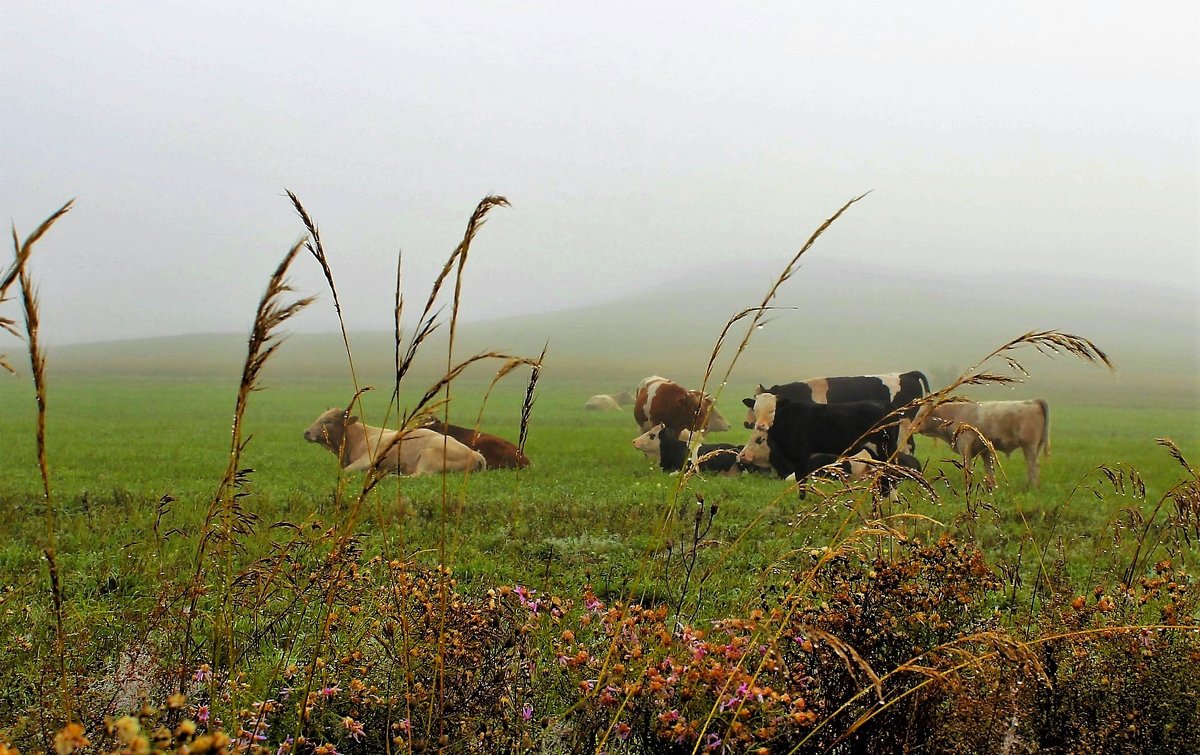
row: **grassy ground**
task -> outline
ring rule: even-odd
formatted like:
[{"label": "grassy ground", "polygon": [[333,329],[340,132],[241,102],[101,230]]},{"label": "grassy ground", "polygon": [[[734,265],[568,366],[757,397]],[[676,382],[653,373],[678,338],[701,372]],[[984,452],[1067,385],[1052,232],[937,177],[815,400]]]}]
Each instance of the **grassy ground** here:
[{"label": "grassy ground", "polygon": [[[849,514],[814,497],[802,502],[771,476],[689,479],[681,492],[677,478],[664,475],[629,444],[637,433],[630,412],[608,414],[584,411],[589,386],[548,381],[538,393],[526,448],[535,466],[519,473],[505,470],[447,482],[434,478],[384,482],[371,498],[360,525],[370,548],[381,548],[384,538],[432,562],[442,557],[467,581],[484,585],[524,582],[545,590],[574,590],[588,580],[609,591],[670,591],[675,564],[666,549],[691,539],[695,495],[719,507],[698,566],[715,567],[699,609],[704,613],[735,609],[775,573],[786,573],[794,554],[832,541]],[[219,380],[72,378],[52,386],[48,433],[54,499],[59,509],[56,534],[65,583],[75,595],[85,595],[115,579],[137,581],[126,557],[151,541],[156,518],[160,530],[195,531],[224,471],[235,385]],[[1092,495],[1109,485],[1099,466],[1130,467],[1141,472],[1153,503],[1183,472],[1155,438],[1172,437],[1188,456],[1196,456],[1200,415],[1195,411],[1080,406],[1052,408],[1052,456],[1044,461],[1041,489],[1028,490],[1019,453],[1003,463],[1008,482],[967,508],[958,494],[964,483],[945,447],[922,437],[918,453],[942,496],[930,501],[912,487],[884,512],[922,514],[941,524],[909,522],[910,530],[928,535],[943,528],[972,535],[997,561],[1019,562],[1027,583],[1036,577],[1035,545],[1060,550],[1072,573],[1082,580],[1092,569],[1122,560],[1113,547],[1114,526],[1132,500],[1125,494]],[[339,484],[353,490],[359,479],[339,477],[332,455],[302,440],[301,430],[326,407],[344,402],[351,392],[334,381],[278,383],[252,397],[246,428],[252,436],[243,463],[253,469],[246,506],[266,525],[277,521],[338,520],[348,503],[336,494]],[[33,407],[11,383],[3,387],[7,409],[0,421],[0,435],[5,441],[0,517],[8,536],[0,548],[0,580],[32,588],[47,534],[33,444]],[[483,428],[515,440],[524,386],[514,381],[497,389],[485,410]],[[455,390],[453,421],[473,424],[485,385],[466,384]],[[384,395],[366,394],[368,421],[382,419]],[[268,550],[274,531],[262,525],[250,552]],[[715,441],[741,442],[741,429],[712,436]],[[191,546],[161,556],[182,565]],[[163,515],[156,504],[164,495],[177,499]]]}]

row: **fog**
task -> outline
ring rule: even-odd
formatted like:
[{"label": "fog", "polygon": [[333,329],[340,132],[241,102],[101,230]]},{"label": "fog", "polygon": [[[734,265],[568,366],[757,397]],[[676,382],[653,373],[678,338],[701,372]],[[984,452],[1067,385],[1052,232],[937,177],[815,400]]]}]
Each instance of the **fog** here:
[{"label": "fog", "polygon": [[[809,252],[832,270],[878,276],[894,270],[911,280],[976,280],[974,318],[996,307],[1087,313],[1100,325],[1130,308],[1124,290],[1195,336],[1200,288],[1200,150],[1197,35],[1200,10],[1194,2],[1129,3],[894,4],[498,3],[65,3],[7,2],[0,38],[0,211],[22,237],[70,197],[77,205],[38,246],[30,266],[41,296],[43,338],[52,345],[201,332],[245,333],[269,273],[304,230],[283,191],[294,190],[320,226],[350,329],[389,331],[398,252],[402,252],[406,308],[418,308],[482,196],[503,194],[512,206],[495,210],[474,243],[464,282],[464,319],[478,321],[628,300],[672,300],[678,281],[706,282],[723,308],[738,305],[718,292],[762,291],[817,226],[850,198],[868,192]],[[337,326],[327,289],[312,258],[302,257],[291,276],[298,291],[324,297],[292,324],[299,331],[328,332]],[[952,292],[931,288],[917,297],[897,291],[896,311],[948,312]],[[1049,282],[988,302],[989,276]],[[821,311],[800,311],[794,338],[805,338]],[[1170,345],[1195,364],[1195,341]],[[19,342],[0,332],[0,353],[20,350]],[[853,277],[838,279],[847,301],[855,300]],[[716,330],[732,312],[715,310]]]}]

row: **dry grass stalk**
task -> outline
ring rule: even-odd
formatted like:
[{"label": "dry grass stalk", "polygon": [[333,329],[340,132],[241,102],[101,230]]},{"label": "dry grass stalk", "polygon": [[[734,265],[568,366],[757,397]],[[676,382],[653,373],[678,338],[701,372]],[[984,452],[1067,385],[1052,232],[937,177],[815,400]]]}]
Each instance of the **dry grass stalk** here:
[{"label": "dry grass stalk", "polygon": [[[21,243],[14,224],[12,234],[15,256],[13,261],[0,277],[0,305],[8,300],[7,292],[12,285],[19,280],[32,253],[34,245],[57,221],[73,207],[74,200],[70,200],[44,221]],[[18,338],[22,338],[14,320],[0,315],[0,327]],[[4,354],[0,354],[0,368],[14,375],[15,371],[7,362]]]},{"label": "dry grass stalk", "polygon": [[[36,293],[27,267],[34,245],[74,204],[71,199],[45,221],[21,243],[14,227],[12,232],[16,258],[0,282],[0,302],[4,302],[7,290],[15,281],[19,281],[26,326],[26,338],[37,403],[36,438],[37,458],[42,481],[46,516],[46,531],[47,545],[42,549],[50,570],[53,609],[56,623],[56,648],[64,713],[69,724],[73,717],[72,698],[67,681],[65,631],[63,613],[63,593],[56,562],[56,512],[53,500],[46,442],[47,393],[44,355],[41,350],[39,338],[40,321]],[[16,335],[13,321],[0,318],[0,326]],[[0,354],[0,365],[13,372]]]},{"label": "dry grass stalk", "polygon": [[239,502],[243,494],[235,492],[244,486],[252,470],[241,469],[241,456],[248,440],[243,440],[243,420],[250,395],[257,390],[261,370],[282,344],[283,338],[277,332],[279,327],[314,301],[314,297],[304,297],[286,304],[280,300],[293,290],[286,282],[286,274],[303,244],[298,241],[288,252],[273,273],[257,308],[235,404],[227,468],[219,484],[217,492],[209,506],[198,542],[185,627],[182,639],[179,691],[184,693],[191,665],[192,639],[197,603],[203,591],[206,555],[210,543],[218,543],[217,563],[221,565],[226,584],[218,618],[224,620],[214,622],[213,648],[217,648],[216,630],[225,629],[227,658],[231,659],[237,656],[233,643],[230,584],[233,578],[232,551],[237,548],[237,537],[253,530],[256,517],[242,508]]}]

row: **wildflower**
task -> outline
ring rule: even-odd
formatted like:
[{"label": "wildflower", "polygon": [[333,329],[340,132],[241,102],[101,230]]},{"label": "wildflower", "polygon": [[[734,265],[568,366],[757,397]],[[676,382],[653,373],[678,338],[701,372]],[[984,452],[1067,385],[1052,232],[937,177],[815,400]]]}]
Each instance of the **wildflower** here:
[{"label": "wildflower", "polygon": [[193,681],[200,683],[206,682],[212,679],[212,673],[209,664],[205,663],[200,665],[193,674]]},{"label": "wildflower", "polygon": [[363,724],[355,720],[350,716],[346,716],[342,720],[343,727],[350,733],[350,737],[356,741],[361,741],[365,733]]},{"label": "wildflower", "polygon": [[724,711],[737,706],[743,701],[748,690],[748,684],[743,682],[729,699],[722,703],[721,710]]},{"label": "wildflower", "polygon": [[616,735],[621,741],[627,740],[631,732],[631,727],[626,723],[622,721],[617,724],[616,729]]},{"label": "wildflower", "polygon": [[132,742],[139,732],[141,727],[138,719],[132,716],[126,715],[115,722],[114,726],[116,734],[122,743],[128,744]]},{"label": "wildflower", "polygon": [[709,752],[715,752],[723,749],[723,742],[719,735],[715,733],[710,733],[705,740],[705,750]]},{"label": "wildflower", "polygon": [[197,709],[196,718],[200,723],[205,724],[209,721],[210,713],[208,705],[202,705]]},{"label": "wildflower", "polygon": [[341,692],[340,687],[333,685],[335,686],[322,688],[320,691],[320,696],[327,698],[334,696]]},{"label": "wildflower", "polygon": [[54,746],[57,755],[69,755],[88,745],[89,741],[84,735],[84,727],[79,723],[70,723],[56,734]]},{"label": "wildflower", "polygon": [[288,755],[292,752],[294,740],[292,736],[288,736],[279,746],[276,751],[276,755]]},{"label": "wildflower", "polygon": [[530,721],[532,717],[533,711],[533,706],[529,703],[525,703],[521,711],[521,716],[524,721]]}]

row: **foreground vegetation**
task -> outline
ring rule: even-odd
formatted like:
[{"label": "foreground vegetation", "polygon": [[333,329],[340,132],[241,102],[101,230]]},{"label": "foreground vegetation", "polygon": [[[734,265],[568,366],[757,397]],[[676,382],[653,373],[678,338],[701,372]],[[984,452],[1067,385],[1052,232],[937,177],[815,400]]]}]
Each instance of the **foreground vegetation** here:
[{"label": "foreground vegetation", "polygon": [[[1196,550],[1200,529],[1200,478],[1187,460],[1197,446],[1198,410],[1054,406],[1051,448],[1040,491],[1025,490],[1021,459],[1006,464],[1009,481],[987,492],[942,447],[918,441],[930,487],[907,483],[896,503],[878,499],[871,481],[826,484],[803,500],[776,478],[667,477],[631,448],[632,417],[584,412],[587,395],[620,387],[555,379],[551,362],[498,359],[478,363],[450,384],[450,418],[526,442],[533,468],[463,477],[365,481],[339,472],[331,455],[302,441],[300,431],[327,406],[350,403],[353,381],[287,379],[264,370],[273,332],[288,310],[281,277],[270,284],[242,379],[199,381],[176,377],[53,379],[53,371],[34,371],[45,413],[15,379],[2,386],[5,475],[0,482],[0,637],[0,740],[29,751],[510,752],[977,751],[1189,751],[1199,721]],[[362,396],[362,415],[381,424],[418,407],[439,375],[409,373],[394,405],[384,385]],[[730,392],[717,401],[734,418],[740,394]],[[496,367],[513,372],[493,387]],[[314,227],[313,254],[325,262]]]}]

